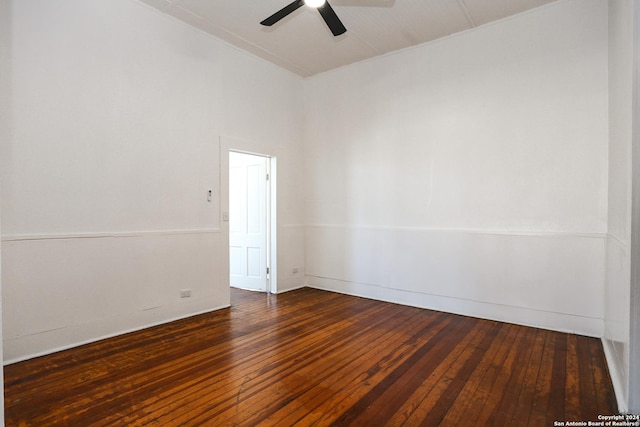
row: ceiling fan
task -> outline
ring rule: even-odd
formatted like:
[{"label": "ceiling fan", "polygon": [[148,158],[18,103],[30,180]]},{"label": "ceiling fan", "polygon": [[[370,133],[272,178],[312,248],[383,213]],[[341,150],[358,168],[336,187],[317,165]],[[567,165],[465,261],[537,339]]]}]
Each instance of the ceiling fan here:
[{"label": "ceiling fan", "polygon": [[296,0],[294,1],[259,23],[266,26],[271,26],[287,16],[304,5],[314,8],[316,8],[335,37],[347,31],[335,12],[328,2],[327,0]]}]

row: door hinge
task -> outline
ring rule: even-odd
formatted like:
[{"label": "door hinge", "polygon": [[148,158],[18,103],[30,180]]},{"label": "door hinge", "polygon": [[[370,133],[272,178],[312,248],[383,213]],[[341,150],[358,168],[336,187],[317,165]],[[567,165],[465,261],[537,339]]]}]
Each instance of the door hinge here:
[{"label": "door hinge", "polygon": [[270,273],[270,268],[268,267],[267,266],[266,271],[267,277]]},{"label": "door hinge", "polygon": [[270,174],[267,173],[266,176],[266,180],[269,181],[270,179]]}]

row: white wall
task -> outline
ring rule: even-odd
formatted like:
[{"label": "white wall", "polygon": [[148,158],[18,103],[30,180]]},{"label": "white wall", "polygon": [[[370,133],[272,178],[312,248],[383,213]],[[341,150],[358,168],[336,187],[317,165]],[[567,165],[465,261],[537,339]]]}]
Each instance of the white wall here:
[{"label": "white wall", "polygon": [[629,0],[619,1],[609,1],[609,180],[608,203],[608,223],[605,307],[605,330],[603,342],[620,409],[625,411],[628,406],[629,385],[630,339],[630,303],[631,233],[631,171],[633,84],[632,80],[633,58],[633,2]]},{"label": "white wall", "polygon": [[306,199],[306,272],[311,286],[426,307],[602,337],[607,213],[608,126],[607,85],[607,2],[566,0],[464,33],[311,78],[306,85],[305,157],[307,182]]},{"label": "white wall", "polygon": [[[299,107],[302,101],[302,79],[168,17],[147,6],[131,0],[62,1],[24,0],[11,2],[12,84],[12,138],[4,143],[0,167],[3,186],[2,239],[2,275],[5,328],[5,359],[9,362],[129,330],[229,305],[229,292],[225,261],[229,257],[220,222],[220,134],[254,141],[266,151],[299,145],[302,134]],[[298,179],[301,150],[296,148],[278,160],[282,179],[278,193],[282,225],[302,223],[302,211],[294,202],[299,198]],[[280,249],[283,254],[303,252],[301,240],[283,238]],[[191,299],[179,299],[179,289],[192,288]],[[294,287],[297,278],[284,277],[284,283]],[[213,204],[207,202],[207,190],[214,190]]]},{"label": "white wall", "polygon": [[[0,159],[4,154],[3,146],[5,141],[9,140],[11,133],[11,121],[10,117],[11,93],[10,52],[11,20],[9,19],[11,10],[10,3],[5,1],[0,1],[0,75],[3,76],[0,80]],[[3,286],[2,279],[2,248],[0,244],[0,367],[3,366],[2,342],[3,338],[2,311],[2,298],[1,291]],[[4,426],[4,374],[3,369],[0,369],[0,426]],[[0,236],[2,232],[2,212],[3,190],[3,183],[0,174]],[[0,165],[0,172],[3,166]]]}]

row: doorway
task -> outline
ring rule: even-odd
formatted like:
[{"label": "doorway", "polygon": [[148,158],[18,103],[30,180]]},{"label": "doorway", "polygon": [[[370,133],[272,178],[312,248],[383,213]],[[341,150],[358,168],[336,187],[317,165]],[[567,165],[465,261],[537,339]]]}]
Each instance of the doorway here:
[{"label": "doorway", "polygon": [[270,267],[271,227],[270,215],[271,209],[271,193],[270,189],[271,171],[271,162],[269,157],[265,156],[234,151],[229,151],[229,263],[230,287],[263,292],[272,292]]}]

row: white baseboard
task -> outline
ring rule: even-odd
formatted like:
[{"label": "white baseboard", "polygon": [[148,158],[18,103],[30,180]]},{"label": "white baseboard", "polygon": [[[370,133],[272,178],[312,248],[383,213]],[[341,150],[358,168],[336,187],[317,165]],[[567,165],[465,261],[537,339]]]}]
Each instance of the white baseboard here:
[{"label": "white baseboard", "polygon": [[539,328],[600,338],[603,334],[603,319],[580,316],[564,313],[557,313],[523,307],[510,306],[421,293],[332,279],[307,276],[307,283],[309,287],[388,302],[468,316]]},{"label": "white baseboard", "polygon": [[[122,335],[146,329],[203,314],[230,307],[230,305],[223,305],[218,307],[214,307],[187,314],[174,317],[155,322],[144,324],[138,326],[109,333],[95,337],[42,351],[32,353],[19,356],[19,357],[3,360],[4,366],[34,358],[51,354],[92,343]],[[22,340],[26,337],[22,337],[20,339]]]}]

